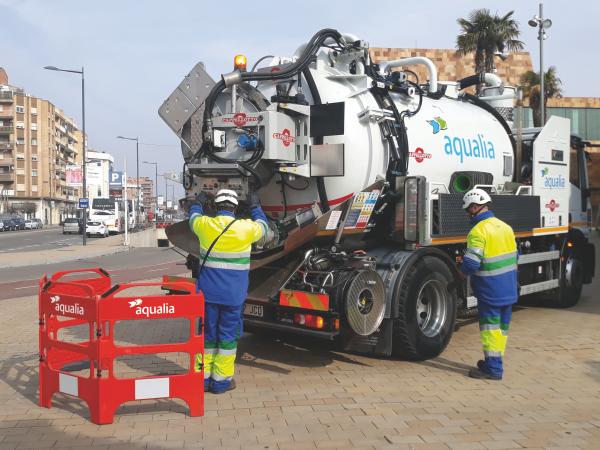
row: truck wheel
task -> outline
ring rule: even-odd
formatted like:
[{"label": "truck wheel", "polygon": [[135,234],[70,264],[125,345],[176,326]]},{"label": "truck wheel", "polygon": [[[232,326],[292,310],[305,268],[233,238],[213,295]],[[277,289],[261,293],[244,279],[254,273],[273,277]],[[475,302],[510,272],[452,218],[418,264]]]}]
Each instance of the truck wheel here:
[{"label": "truck wheel", "polygon": [[545,297],[554,305],[561,308],[568,308],[576,305],[580,299],[584,280],[584,271],[583,262],[574,254],[570,254],[564,263],[561,267],[561,276],[559,282],[559,287],[547,295]]},{"label": "truck wheel", "polygon": [[449,289],[449,285],[454,285],[454,276],[447,264],[437,257],[424,256],[413,264],[409,269],[398,291],[399,295],[398,302],[399,314],[394,324],[393,335],[393,353],[398,356],[419,360],[429,359],[438,356],[446,347],[453,333],[456,316],[457,296],[456,289]]}]

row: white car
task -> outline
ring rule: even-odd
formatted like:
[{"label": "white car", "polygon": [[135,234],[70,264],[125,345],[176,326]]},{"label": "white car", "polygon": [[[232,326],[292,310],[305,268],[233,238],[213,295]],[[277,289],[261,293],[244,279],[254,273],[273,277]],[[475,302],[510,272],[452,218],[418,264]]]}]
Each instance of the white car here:
[{"label": "white car", "polygon": [[38,229],[39,227],[38,222],[33,219],[28,219],[26,220],[25,221],[25,229]]},{"label": "white car", "polygon": [[108,237],[109,233],[108,228],[104,222],[98,221],[88,221],[86,228],[86,233],[88,237],[93,235],[98,236],[104,237]]}]

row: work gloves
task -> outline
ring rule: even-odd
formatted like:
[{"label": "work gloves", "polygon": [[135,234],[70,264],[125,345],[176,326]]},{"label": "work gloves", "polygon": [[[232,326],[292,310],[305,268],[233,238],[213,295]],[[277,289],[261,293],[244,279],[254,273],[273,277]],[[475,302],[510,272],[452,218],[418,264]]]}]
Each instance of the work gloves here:
[{"label": "work gloves", "polygon": [[252,192],[248,195],[247,199],[250,209],[257,208],[255,207],[260,207],[260,200],[258,195],[256,192]]},{"label": "work gloves", "polygon": [[201,205],[199,206],[203,206],[206,202],[208,199],[208,197],[206,193],[201,191],[201,192],[198,193],[195,198],[195,203]]}]

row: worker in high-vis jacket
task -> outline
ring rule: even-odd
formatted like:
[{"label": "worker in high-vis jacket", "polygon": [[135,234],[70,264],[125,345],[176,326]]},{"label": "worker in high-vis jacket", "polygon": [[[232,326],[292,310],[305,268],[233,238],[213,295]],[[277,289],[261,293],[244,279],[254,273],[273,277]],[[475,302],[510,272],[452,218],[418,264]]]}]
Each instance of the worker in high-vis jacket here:
[{"label": "worker in high-vis jacket", "polygon": [[[236,219],[235,214],[238,204],[238,197],[235,191],[223,189],[218,191],[214,200],[217,211],[215,217],[204,215],[203,206],[207,199],[206,193],[201,193],[196,197],[196,201],[189,211],[189,223],[192,230],[198,237],[200,246],[200,269],[197,280],[197,288],[203,293],[205,304],[204,334],[205,338],[204,375],[204,390],[217,394],[235,389],[234,368],[238,340],[241,334],[243,306],[248,291],[251,245],[265,235],[268,229],[266,217],[259,204],[258,196],[254,193],[249,196],[251,219]],[[197,357],[195,370],[201,370],[202,359]]]},{"label": "worker in high-vis jacket", "polygon": [[497,380],[503,379],[503,357],[506,347],[508,331],[512,313],[512,305],[517,302],[518,294],[517,267],[517,250],[514,232],[510,226],[497,218],[489,209],[492,199],[485,190],[476,188],[466,193],[463,198],[463,207],[471,218],[472,228],[467,237],[467,246],[461,269],[463,274],[471,277],[471,285],[478,302],[480,333],[483,346],[484,360],[479,360],[476,368],[469,372],[470,378]]}]

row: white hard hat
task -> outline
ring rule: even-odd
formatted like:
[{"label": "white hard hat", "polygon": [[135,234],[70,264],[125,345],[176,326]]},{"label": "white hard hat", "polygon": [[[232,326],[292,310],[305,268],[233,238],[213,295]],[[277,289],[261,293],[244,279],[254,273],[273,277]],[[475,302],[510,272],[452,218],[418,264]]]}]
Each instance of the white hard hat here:
[{"label": "white hard hat", "polygon": [[226,189],[222,189],[217,192],[215,199],[215,203],[229,202],[237,206],[238,204],[238,197],[236,192],[232,190]]},{"label": "white hard hat", "polygon": [[478,188],[470,190],[463,196],[463,209],[467,209],[471,204],[484,205],[492,201],[490,196],[485,190]]}]

